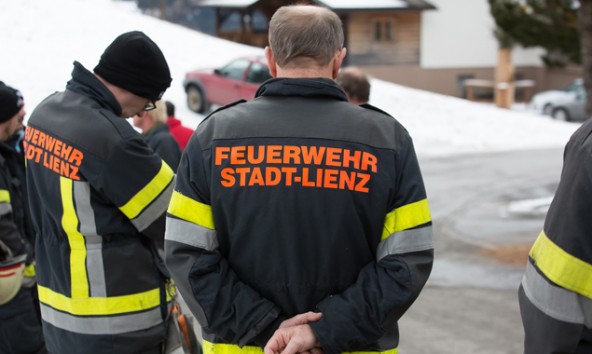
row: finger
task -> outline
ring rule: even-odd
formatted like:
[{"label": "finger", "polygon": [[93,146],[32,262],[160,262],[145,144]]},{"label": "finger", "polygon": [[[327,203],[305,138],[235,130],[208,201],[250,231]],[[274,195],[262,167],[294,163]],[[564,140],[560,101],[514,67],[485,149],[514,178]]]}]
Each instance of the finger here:
[{"label": "finger", "polygon": [[293,337],[292,340],[289,341],[285,348],[281,353],[282,354],[294,354],[298,353],[303,349],[299,343],[301,341],[296,340],[295,341]]},{"label": "finger", "polygon": [[283,328],[295,326],[317,321],[322,317],[322,313],[308,312],[306,313],[300,314],[293,317],[289,319],[284,321],[280,324],[279,328]]},{"label": "finger", "polygon": [[308,321],[309,322],[315,322],[321,319],[323,315],[319,312],[309,312],[305,314]]},{"label": "finger", "polygon": [[270,340],[267,344],[264,349],[265,354],[278,354],[280,353],[282,348],[276,340],[272,341]]},{"label": "finger", "polygon": [[314,348],[313,348],[308,352],[311,354],[324,354],[324,350],[323,352],[322,348],[316,347]]}]

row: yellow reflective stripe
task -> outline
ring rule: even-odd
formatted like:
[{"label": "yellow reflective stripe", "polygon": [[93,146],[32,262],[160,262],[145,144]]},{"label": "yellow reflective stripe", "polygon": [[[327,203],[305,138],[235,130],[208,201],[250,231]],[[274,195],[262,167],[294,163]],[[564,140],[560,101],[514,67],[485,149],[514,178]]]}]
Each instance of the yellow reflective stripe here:
[{"label": "yellow reflective stripe", "polygon": [[534,260],[536,265],[545,275],[549,279],[558,285],[566,289],[590,298],[592,298],[592,265],[581,260],[571,255],[562,249],[550,240],[543,230],[538,237],[530,251],[529,256]]},{"label": "yellow reflective stripe", "polygon": [[202,340],[202,346],[203,354],[239,354],[263,354],[263,349],[259,347],[251,346],[243,346],[242,348],[236,345],[231,344],[217,343],[212,343],[206,340]]},{"label": "yellow reflective stripe", "polygon": [[25,267],[24,274],[25,277],[35,277],[36,273],[35,267],[35,263],[33,263]]},{"label": "yellow reflective stripe", "polygon": [[183,195],[176,191],[174,191],[168,209],[168,213],[183,220],[211,229],[215,229],[211,206],[201,203]]},{"label": "yellow reflective stripe", "polygon": [[174,173],[170,167],[163,161],[160,169],[156,176],[141,190],[134,196],[123,206],[119,208],[129,219],[133,219],[139,215],[154,199],[156,199],[169,184],[174,177]]},{"label": "yellow reflective stripe", "polygon": [[[251,346],[243,346],[242,348],[236,345],[220,343],[212,343],[204,339],[202,342],[202,348],[203,354],[263,354],[263,349],[259,347]],[[366,351],[346,352],[341,353],[343,354],[397,354],[399,349],[395,348],[390,350],[382,351]]]},{"label": "yellow reflective stripe", "polygon": [[38,285],[39,298],[41,302],[57,310],[69,313],[75,315],[87,316],[94,315],[111,315],[142,311],[156,307],[160,305],[160,289],[156,288],[145,292],[135,294],[109,297],[101,297],[71,298],[45,287]]},{"label": "yellow reflective stripe", "polygon": [[343,354],[397,354],[398,352],[398,348],[396,348],[388,350],[384,351],[364,351],[346,352],[341,353]]},{"label": "yellow reflective stripe", "polygon": [[8,190],[0,190],[0,202],[5,202],[9,203],[11,201],[10,196],[10,194]]},{"label": "yellow reflective stripe", "polygon": [[60,184],[63,212],[62,221],[62,227],[67,236],[70,248],[70,265],[71,287],[71,296],[74,298],[89,296],[89,287],[86,266],[86,250],[85,239],[78,229],[79,222],[75,210],[73,198],[73,181],[64,177],[60,177]]},{"label": "yellow reflective stripe", "polygon": [[424,199],[419,201],[402,206],[392,211],[386,215],[381,240],[388,238],[391,234],[408,229],[413,228],[431,221],[431,218],[429,206],[427,199]]}]

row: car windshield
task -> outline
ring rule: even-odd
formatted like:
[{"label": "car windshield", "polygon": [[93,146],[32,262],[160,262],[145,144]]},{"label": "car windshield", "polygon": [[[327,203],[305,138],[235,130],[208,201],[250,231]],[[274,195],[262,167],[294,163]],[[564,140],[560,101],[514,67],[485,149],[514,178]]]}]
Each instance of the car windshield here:
[{"label": "car windshield", "polygon": [[222,75],[231,79],[238,80],[242,80],[245,71],[249,65],[249,61],[244,59],[239,59],[230,63],[221,69],[220,70]]},{"label": "car windshield", "polygon": [[257,83],[262,83],[267,80],[271,78],[268,67],[262,64],[258,63],[253,63],[251,66],[247,75],[247,80],[248,82]]},{"label": "car windshield", "polygon": [[581,80],[575,80],[569,85],[563,89],[563,91],[568,92],[572,92],[576,93],[584,91],[583,90],[583,81]]}]

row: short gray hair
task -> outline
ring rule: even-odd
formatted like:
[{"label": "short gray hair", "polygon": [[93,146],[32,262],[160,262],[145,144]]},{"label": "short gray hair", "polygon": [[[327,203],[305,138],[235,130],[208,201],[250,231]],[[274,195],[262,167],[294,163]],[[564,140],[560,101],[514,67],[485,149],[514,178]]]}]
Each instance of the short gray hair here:
[{"label": "short gray hair", "polygon": [[280,67],[285,67],[295,63],[295,59],[312,59],[320,66],[325,66],[329,64],[337,52],[343,48],[344,40],[343,26],[339,16],[327,8],[309,5],[292,5],[279,8],[271,18],[269,26],[269,45],[273,53],[275,60]]}]

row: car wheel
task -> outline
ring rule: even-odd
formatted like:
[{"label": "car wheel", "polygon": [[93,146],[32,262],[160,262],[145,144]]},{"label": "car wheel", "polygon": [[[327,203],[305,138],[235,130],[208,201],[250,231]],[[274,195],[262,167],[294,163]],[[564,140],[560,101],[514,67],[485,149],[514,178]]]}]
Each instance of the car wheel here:
[{"label": "car wheel", "polygon": [[553,106],[550,104],[545,104],[543,108],[542,113],[545,115],[551,116],[552,114]]},{"label": "car wheel", "polygon": [[552,115],[553,118],[560,121],[564,121],[569,122],[571,119],[568,112],[563,108],[557,108],[553,110]]},{"label": "car wheel", "polygon": [[189,109],[193,111],[198,113],[202,113],[206,112],[208,108],[208,104],[207,99],[204,94],[202,90],[198,87],[194,86],[188,86],[186,91],[187,97],[187,105]]}]

